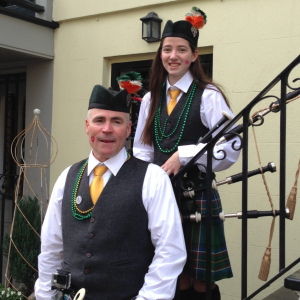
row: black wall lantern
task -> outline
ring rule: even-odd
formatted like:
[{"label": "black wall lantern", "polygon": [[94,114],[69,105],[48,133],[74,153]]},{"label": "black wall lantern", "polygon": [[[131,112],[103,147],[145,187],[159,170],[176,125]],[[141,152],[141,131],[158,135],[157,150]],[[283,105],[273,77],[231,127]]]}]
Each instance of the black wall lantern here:
[{"label": "black wall lantern", "polygon": [[142,21],[142,38],[149,43],[154,42],[160,41],[161,37],[161,23],[162,21],[155,12],[150,12],[144,17],[139,19]]}]

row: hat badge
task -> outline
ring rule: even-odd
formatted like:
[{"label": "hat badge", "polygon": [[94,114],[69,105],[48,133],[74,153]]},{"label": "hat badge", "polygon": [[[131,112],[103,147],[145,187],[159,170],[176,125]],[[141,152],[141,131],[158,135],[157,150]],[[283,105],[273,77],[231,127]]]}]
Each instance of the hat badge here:
[{"label": "hat badge", "polygon": [[126,98],[127,107],[131,106],[130,105],[131,99],[131,94],[128,94]]},{"label": "hat badge", "polygon": [[193,35],[194,38],[197,34],[197,31],[199,30],[195,29],[197,28],[193,26],[191,27],[191,31]]}]

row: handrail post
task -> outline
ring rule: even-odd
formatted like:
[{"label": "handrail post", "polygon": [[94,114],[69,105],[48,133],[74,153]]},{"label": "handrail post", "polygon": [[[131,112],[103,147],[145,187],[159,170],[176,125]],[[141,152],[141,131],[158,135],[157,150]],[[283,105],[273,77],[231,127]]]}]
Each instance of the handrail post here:
[{"label": "handrail post", "polygon": [[242,281],[241,298],[244,299],[247,297],[247,241],[248,237],[247,226],[247,213],[248,207],[247,203],[248,191],[248,179],[247,175],[248,171],[248,125],[249,111],[246,111],[243,115],[243,139],[242,162],[242,171],[243,175],[242,184],[242,254],[241,252],[242,260],[242,266],[241,273]]},{"label": "handrail post", "polygon": [[281,107],[280,114],[280,185],[279,183],[280,189],[280,204],[279,202],[280,209],[280,213],[279,236],[279,271],[285,268],[285,205],[286,173],[286,91],[287,77],[288,73],[286,71],[281,77],[281,98],[280,109]]},{"label": "handrail post", "polygon": [[212,239],[211,236],[212,232],[211,228],[212,224],[212,211],[211,213],[212,205],[212,159],[213,145],[210,145],[207,150],[207,162],[206,177],[207,175],[206,181],[207,187],[206,212],[206,300],[211,300],[211,246]]}]

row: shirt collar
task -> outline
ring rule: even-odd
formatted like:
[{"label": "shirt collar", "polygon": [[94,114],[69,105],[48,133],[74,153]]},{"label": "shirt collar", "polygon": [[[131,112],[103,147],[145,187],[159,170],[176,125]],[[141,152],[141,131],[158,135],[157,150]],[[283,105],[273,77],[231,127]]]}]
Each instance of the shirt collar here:
[{"label": "shirt collar", "polygon": [[170,84],[168,79],[167,77],[166,84],[166,93],[168,93],[169,88],[172,87],[176,87],[176,88],[181,90],[182,92],[187,93],[188,90],[190,86],[193,81],[193,79],[192,75],[189,70],[181,79],[172,86]]},{"label": "shirt collar", "polygon": [[127,153],[124,147],[115,156],[110,158],[104,162],[103,163],[99,161],[94,157],[93,152],[93,151],[90,152],[88,164],[87,175],[89,176],[96,166],[101,166],[105,165],[112,173],[115,177],[124,163],[127,159]]}]

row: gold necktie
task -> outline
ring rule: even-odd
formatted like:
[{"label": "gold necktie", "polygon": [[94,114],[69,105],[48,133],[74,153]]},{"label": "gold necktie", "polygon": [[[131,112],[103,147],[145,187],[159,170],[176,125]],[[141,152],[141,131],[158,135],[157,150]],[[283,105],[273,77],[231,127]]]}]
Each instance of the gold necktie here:
[{"label": "gold necktie", "polygon": [[176,106],[177,102],[177,98],[181,92],[181,90],[169,90],[171,98],[169,103],[167,107],[168,116],[169,115],[170,115],[175,106]]},{"label": "gold necktie", "polygon": [[102,176],[106,171],[108,168],[105,166],[96,166],[94,170],[94,177],[93,181],[90,186],[90,193],[92,200],[94,204],[95,205],[103,189],[103,180]]}]

